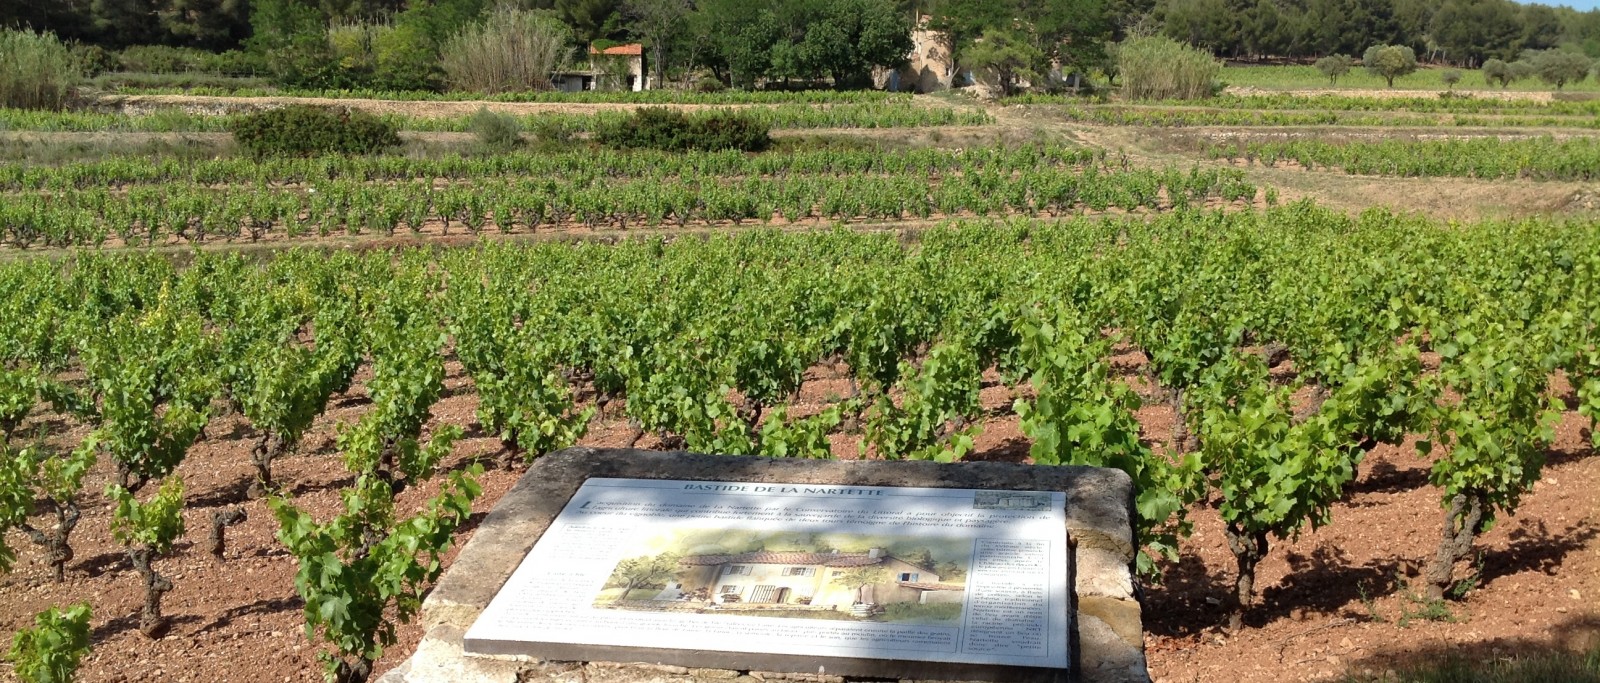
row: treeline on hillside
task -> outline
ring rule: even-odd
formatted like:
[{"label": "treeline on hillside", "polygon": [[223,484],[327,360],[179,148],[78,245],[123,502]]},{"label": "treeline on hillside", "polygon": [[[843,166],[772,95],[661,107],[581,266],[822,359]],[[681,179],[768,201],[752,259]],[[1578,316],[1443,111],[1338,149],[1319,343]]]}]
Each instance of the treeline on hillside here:
[{"label": "treeline on hillside", "polygon": [[1600,58],[1600,11],[1579,12],[1570,8],[1518,3],[1507,0],[1150,0],[1148,17],[1168,36],[1208,49],[1223,57],[1317,57],[1335,54],[1360,55],[1368,46],[1391,44],[1411,47],[1422,60],[1476,67],[1488,59],[1512,60],[1530,50],[1563,48]]},{"label": "treeline on hillside", "polygon": [[[83,49],[99,50],[84,61],[92,71],[176,73],[193,72],[267,76],[279,85],[319,88],[433,89],[475,87],[456,77],[450,61],[472,57],[464,49],[494,43],[496,53],[479,58],[507,64],[534,64],[542,74],[590,59],[589,48],[634,41],[644,44],[648,70],[655,81],[745,87],[761,84],[867,87],[874,68],[902,66],[913,47],[912,33],[920,20],[950,36],[951,48],[966,62],[1027,78],[1054,71],[1053,64],[1083,70],[1101,67],[1114,26],[1103,0],[428,0],[40,0],[0,7],[0,25],[46,30]],[[550,84],[529,82],[526,90]]]}]

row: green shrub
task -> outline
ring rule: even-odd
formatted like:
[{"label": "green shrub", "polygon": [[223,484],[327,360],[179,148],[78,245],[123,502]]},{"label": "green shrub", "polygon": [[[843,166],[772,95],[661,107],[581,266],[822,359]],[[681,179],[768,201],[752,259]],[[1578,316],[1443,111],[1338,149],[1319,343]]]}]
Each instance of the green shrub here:
[{"label": "green shrub", "polygon": [[380,152],[400,143],[395,125],[369,113],[346,109],[293,105],[233,117],[228,123],[229,130],[240,147],[257,156],[309,156],[323,154],[368,154]]},{"label": "green shrub", "polygon": [[73,56],[69,48],[51,33],[36,33],[24,30],[0,29],[0,107],[27,109],[60,109],[65,105],[82,76],[79,63]]},{"label": "green shrub", "polygon": [[1503,60],[1492,58],[1485,61],[1482,66],[1482,73],[1487,85],[1498,85],[1502,88],[1507,87],[1514,79],[1508,64]]},{"label": "green shrub", "polygon": [[631,117],[602,122],[595,134],[595,140],[607,146],[621,148],[641,148],[674,151],[704,150],[711,151],[732,149],[749,152],[763,151],[772,144],[767,126],[752,117],[730,110],[690,116],[678,110],[661,107],[646,107],[636,110]]},{"label": "green shrub", "polygon": [[1316,69],[1329,79],[1330,85],[1336,85],[1338,78],[1348,73],[1351,66],[1351,59],[1344,55],[1328,55],[1317,60],[1314,65]]},{"label": "green shrub", "polygon": [[695,92],[704,93],[716,93],[725,91],[727,87],[722,81],[714,76],[707,75],[700,78],[695,82],[694,87]]},{"label": "green shrub", "polygon": [[73,679],[81,658],[91,647],[89,623],[90,607],[84,602],[62,610],[53,607],[37,615],[34,628],[20,630],[14,637],[12,648],[5,658],[13,664],[17,679],[26,683],[70,683]]},{"label": "green shrub", "polygon": [[500,6],[483,23],[471,25],[450,38],[443,47],[441,67],[452,89],[486,94],[550,89],[552,74],[563,67],[570,58],[570,31],[562,22],[547,13]]},{"label": "green shrub", "polygon": [[1523,60],[1530,64],[1533,72],[1543,81],[1559,90],[1569,83],[1580,83],[1585,79],[1593,66],[1592,60],[1580,53],[1551,50],[1531,51],[1524,51]]},{"label": "green shrub", "polygon": [[92,78],[119,68],[120,63],[116,55],[100,46],[96,45],[74,44],[70,47],[73,60],[76,64],[80,74],[85,77]]},{"label": "green shrub", "polygon": [[482,145],[494,149],[508,149],[521,144],[521,125],[515,117],[507,114],[493,112],[486,107],[481,107],[469,120],[469,130]]},{"label": "green shrub", "polygon": [[1453,86],[1461,80],[1463,76],[1462,71],[1455,69],[1445,69],[1440,74],[1441,81],[1446,85],[1448,89],[1453,89]]},{"label": "green shrub", "polygon": [[425,33],[415,26],[382,22],[355,21],[333,25],[327,30],[328,42],[342,79],[354,86],[390,90],[425,90],[434,87],[437,52]]},{"label": "green shrub", "polygon": [[1162,36],[1133,37],[1122,43],[1118,50],[1118,71],[1124,83],[1122,92],[1128,99],[1200,99],[1210,97],[1215,91],[1215,81],[1222,64],[1207,52]]},{"label": "green shrub", "polygon": [[532,137],[542,143],[551,143],[564,144],[572,142],[578,135],[577,125],[563,117],[541,116],[532,118],[529,132]]},{"label": "green shrub", "polygon": [[1372,74],[1385,79],[1388,87],[1393,88],[1395,78],[1409,74],[1417,70],[1417,60],[1413,49],[1408,46],[1398,45],[1370,46],[1363,55],[1363,65]]},{"label": "green shrub", "polygon": [[119,58],[123,70],[146,73],[181,73],[202,70],[202,62],[212,54],[200,50],[156,45],[131,46],[121,51]]}]

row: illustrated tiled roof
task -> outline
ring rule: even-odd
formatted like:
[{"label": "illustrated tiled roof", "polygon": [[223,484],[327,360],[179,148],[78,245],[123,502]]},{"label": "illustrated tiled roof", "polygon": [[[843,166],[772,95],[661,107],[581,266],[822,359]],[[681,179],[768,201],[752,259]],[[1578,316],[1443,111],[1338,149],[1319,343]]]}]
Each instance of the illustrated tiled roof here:
[{"label": "illustrated tiled roof", "polygon": [[898,585],[908,588],[920,590],[964,590],[966,586],[957,584],[900,581]]},{"label": "illustrated tiled roof", "polygon": [[641,56],[643,53],[642,45],[637,43],[609,47],[602,50],[597,50],[591,44],[590,54],[609,55],[632,56]]},{"label": "illustrated tiled roof", "polygon": [[738,554],[696,555],[682,558],[679,563],[689,566],[711,566],[731,563],[740,564],[777,564],[801,566],[806,565],[820,565],[832,567],[855,567],[879,564],[883,562],[885,556],[869,557],[867,553],[819,553],[797,552],[750,552]]}]

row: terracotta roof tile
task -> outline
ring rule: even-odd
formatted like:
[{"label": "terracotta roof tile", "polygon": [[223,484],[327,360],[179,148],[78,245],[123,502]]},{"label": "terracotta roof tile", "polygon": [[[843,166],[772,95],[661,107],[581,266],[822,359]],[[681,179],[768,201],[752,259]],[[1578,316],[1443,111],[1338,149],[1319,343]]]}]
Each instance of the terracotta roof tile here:
[{"label": "terracotta roof tile", "polygon": [[641,56],[643,53],[642,45],[637,43],[609,47],[602,50],[597,50],[591,45],[590,50],[590,54],[616,55],[627,56]]}]

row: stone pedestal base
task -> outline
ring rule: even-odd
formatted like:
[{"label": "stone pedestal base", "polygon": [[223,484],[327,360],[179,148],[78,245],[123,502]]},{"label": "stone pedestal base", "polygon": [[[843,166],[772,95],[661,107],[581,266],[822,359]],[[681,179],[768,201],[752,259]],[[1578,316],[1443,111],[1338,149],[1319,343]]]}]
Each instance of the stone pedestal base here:
[{"label": "stone pedestal base", "polygon": [[[410,660],[378,679],[383,683],[754,683],[774,680],[843,683],[839,676],[689,668],[651,663],[559,662],[463,654],[463,635],[580,485],[590,477],[780,482],[851,485],[1061,491],[1067,493],[1066,524],[1073,547],[1075,620],[1071,637],[1073,668],[1064,679],[1089,683],[1147,683],[1140,605],[1135,596],[1131,570],[1134,554],[1131,520],[1132,483],[1121,471],[1086,467],[1042,467],[996,463],[955,463],[864,461],[813,461],[611,449],[570,448],[539,459],[495,507],[423,604],[422,621],[428,631]],[[936,678],[937,664],[929,664],[930,681]]]}]

